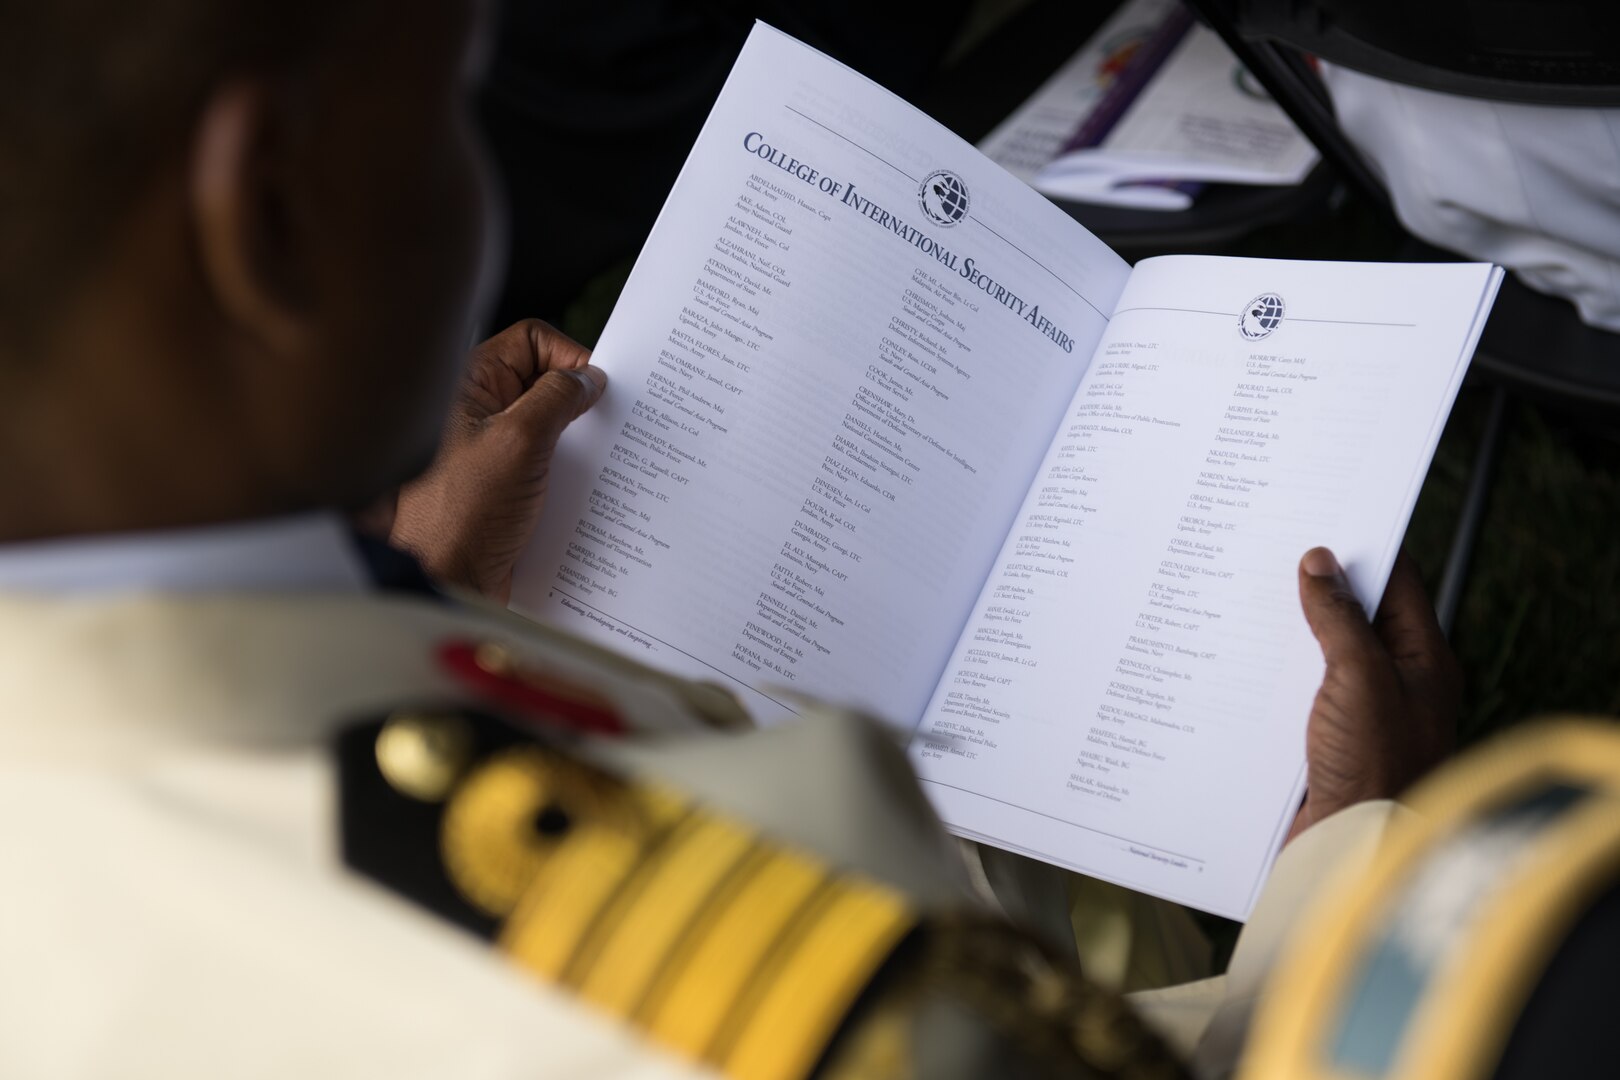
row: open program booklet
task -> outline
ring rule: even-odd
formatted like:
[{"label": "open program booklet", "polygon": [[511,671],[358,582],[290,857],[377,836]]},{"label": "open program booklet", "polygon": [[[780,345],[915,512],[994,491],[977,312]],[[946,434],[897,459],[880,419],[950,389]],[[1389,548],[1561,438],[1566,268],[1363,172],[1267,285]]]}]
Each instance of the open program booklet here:
[{"label": "open program booklet", "polygon": [[908,733],[913,758],[941,815],[956,833],[1239,919],[1248,913],[1302,793],[1303,728],[1323,666],[1296,602],[1296,561],[1311,545],[1332,545],[1370,609],[1380,596],[1435,444],[1494,294],[1499,272],[1487,265],[1378,265],[1170,256],[1131,267],[1059,210],[942,127],[862,76],[762,25],[752,34],[657,221],[594,356],[612,379],[605,398],[563,438],[541,531],[519,568],[514,607],[671,671],[726,684],[766,723],[793,715],[801,693],[864,709]]}]

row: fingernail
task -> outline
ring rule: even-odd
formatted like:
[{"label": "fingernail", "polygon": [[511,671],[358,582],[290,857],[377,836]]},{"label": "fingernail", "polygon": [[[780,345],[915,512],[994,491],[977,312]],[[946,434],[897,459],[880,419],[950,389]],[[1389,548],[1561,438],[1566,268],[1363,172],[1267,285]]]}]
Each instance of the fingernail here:
[{"label": "fingernail", "polygon": [[1315,578],[1326,578],[1342,583],[1345,579],[1343,571],[1332,552],[1324,547],[1316,547],[1307,552],[1303,558],[1302,565],[1306,573]]},{"label": "fingernail", "polygon": [[588,396],[595,397],[605,389],[607,378],[606,374],[602,369],[587,365],[582,368],[569,370],[564,372],[579,382],[582,388]]}]

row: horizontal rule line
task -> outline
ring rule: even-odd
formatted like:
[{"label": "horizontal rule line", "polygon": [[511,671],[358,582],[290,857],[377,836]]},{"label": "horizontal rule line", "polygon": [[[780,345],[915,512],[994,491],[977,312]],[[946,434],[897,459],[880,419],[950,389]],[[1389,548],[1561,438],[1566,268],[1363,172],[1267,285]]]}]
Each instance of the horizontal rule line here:
[{"label": "horizontal rule line", "polygon": [[1128,844],[1204,865],[1206,860],[1087,826],[1041,811],[966,788],[925,777],[919,777],[921,782],[948,788],[1001,804],[1020,811],[1045,818],[1071,827],[1103,836]]},{"label": "horizontal rule line", "polygon": [[917,179],[898,166],[833,128],[789,105],[784,105],[788,110],[832,134],[860,150],[892,169],[915,184]]},{"label": "horizontal rule line", "polygon": [[1140,311],[1169,311],[1213,315],[1231,318],[1237,317],[1239,313],[1175,307],[1157,306],[1138,306],[1127,308],[1119,309],[1114,312],[1114,317],[1124,313]]},{"label": "horizontal rule line", "polygon": [[[1283,322],[1294,322],[1351,325],[1380,326],[1404,328],[1417,327],[1417,323],[1315,318],[1284,315]],[[1115,316],[1129,312],[1144,311],[1166,311],[1212,315],[1230,318],[1240,317],[1241,312],[1229,311],[1217,311],[1168,306],[1143,306],[1118,309]]]}]

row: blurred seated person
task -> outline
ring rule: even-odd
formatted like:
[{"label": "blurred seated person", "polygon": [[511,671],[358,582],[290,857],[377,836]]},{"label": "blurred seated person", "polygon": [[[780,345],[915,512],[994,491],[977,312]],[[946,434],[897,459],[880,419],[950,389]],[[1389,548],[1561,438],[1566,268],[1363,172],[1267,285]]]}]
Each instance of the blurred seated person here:
[{"label": "blurred seated person", "polygon": [[1394,83],[1324,63],[1323,74],[1341,128],[1383,180],[1402,223],[1419,238],[1467,257],[1501,264],[1539,291],[1571,301],[1585,324],[1620,333],[1620,109],[1550,107],[1468,98]]}]

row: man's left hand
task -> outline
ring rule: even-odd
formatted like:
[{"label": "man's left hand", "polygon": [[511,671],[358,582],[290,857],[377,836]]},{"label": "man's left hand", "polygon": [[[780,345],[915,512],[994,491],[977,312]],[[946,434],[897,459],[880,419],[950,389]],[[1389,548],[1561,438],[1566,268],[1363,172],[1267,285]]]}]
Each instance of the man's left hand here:
[{"label": "man's left hand", "polygon": [[544,322],[527,319],[492,337],[474,350],[437,457],[427,472],[400,491],[389,542],[416,555],[429,575],[442,584],[469,588],[504,604],[510,597],[514,564],[529,541],[543,507],[554,449],[564,428],[598,401],[606,385],[606,373],[589,365],[589,351]]},{"label": "man's left hand", "polygon": [[1415,565],[1403,554],[1397,559],[1375,618],[1369,622],[1337,559],[1324,547],[1306,552],[1297,572],[1305,617],[1324,654],[1325,672],[1306,727],[1307,795],[1288,837],[1359,801],[1395,798],[1446,757],[1454,741],[1462,683],[1460,671],[1424,591]]}]

